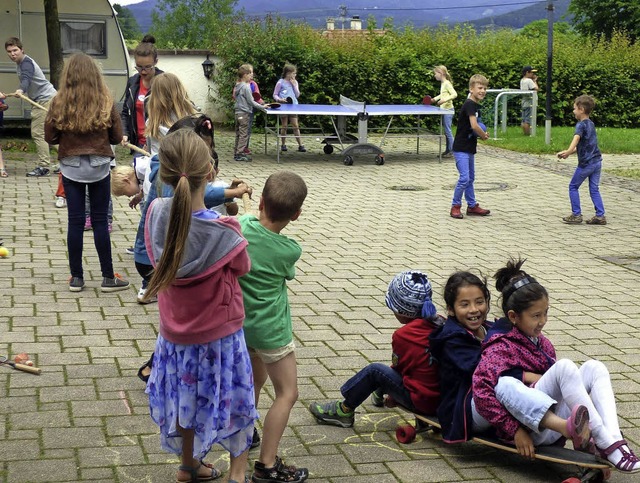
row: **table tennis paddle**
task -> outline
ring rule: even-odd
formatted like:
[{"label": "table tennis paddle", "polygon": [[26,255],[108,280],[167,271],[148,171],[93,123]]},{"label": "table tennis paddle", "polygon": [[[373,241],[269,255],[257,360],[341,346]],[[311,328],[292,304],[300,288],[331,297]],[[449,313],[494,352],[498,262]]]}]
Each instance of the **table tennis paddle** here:
[{"label": "table tennis paddle", "polygon": [[289,104],[293,104],[294,102],[292,97],[287,97],[286,99],[286,103]]},{"label": "table tennis paddle", "polygon": [[265,104],[265,107],[271,109],[279,109],[281,106],[281,104],[277,102],[271,102],[273,103],[269,103]]},{"label": "table tennis paddle", "polygon": [[433,101],[431,96],[429,95],[425,95],[423,98],[422,103],[425,105],[432,105]]}]

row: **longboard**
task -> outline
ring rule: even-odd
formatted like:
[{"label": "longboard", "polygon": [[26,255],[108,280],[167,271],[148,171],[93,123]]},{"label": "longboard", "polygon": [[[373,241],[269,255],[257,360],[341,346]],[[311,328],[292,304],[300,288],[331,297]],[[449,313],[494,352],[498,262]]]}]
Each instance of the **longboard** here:
[{"label": "longboard", "polygon": [[[611,466],[599,459],[595,455],[558,446],[537,446],[535,454],[535,459],[561,464],[579,466],[583,471],[579,478],[568,478],[562,483],[597,482],[607,481],[611,472]],[[396,432],[397,440],[403,443],[409,443],[413,441],[417,431],[435,430],[439,431],[441,426],[437,417],[412,413],[416,419],[416,426],[399,426]],[[516,447],[489,435],[478,435],[473,437],[471,441],[503,451],[518,454]]]}]

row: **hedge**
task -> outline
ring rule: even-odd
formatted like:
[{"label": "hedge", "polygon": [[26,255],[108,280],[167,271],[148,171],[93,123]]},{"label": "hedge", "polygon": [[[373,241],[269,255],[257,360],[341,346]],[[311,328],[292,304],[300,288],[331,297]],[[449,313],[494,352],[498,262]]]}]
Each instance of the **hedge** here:
[{"label": "hedge", "polygon": [[[545,119],[547,44],[546,35],[536,35],[533,29],[520,31],[501,30],[478,33],[470,26],[439,27],[421,30],[407,29],[387,31],[383,36],[371,31],[341,39],[328,39],[319,32],[304,24],[297,24],[278,18],[268,18],[263,21],[242,21],[227,25],[216,32],[213,51],[225,62],[215,75],[221,93],[230,92],[236,80],[237,67],[244,63],[251,63],[264,97],[270,98],[285,61],[297,65],[303,103],[338,103],[340,94],[369,103],[407,104],[420,102],[424,95],[439,93],[439,83],[433,78],[433,65],[443,64],[448,67],[459,95],[456,106],[462,104],[470,75],[481,73],[489,79],[491,88],[518,88],[522,66],[530,64],[538,68],[540,90],[539,101],[539,122]],[[610,41],[585,38],[562,29],[554,36],[552,100],[553,125],[570,125],[574,123],[572,105],[574,98],[583,93],[595,96],[597,103],[593,118],[598,126],[640,128],[640,45],[631,43],[623,35],[615,34]],[[231,97],[222,95],[218,100],[221,108],[231,113],[233,107]]]}]

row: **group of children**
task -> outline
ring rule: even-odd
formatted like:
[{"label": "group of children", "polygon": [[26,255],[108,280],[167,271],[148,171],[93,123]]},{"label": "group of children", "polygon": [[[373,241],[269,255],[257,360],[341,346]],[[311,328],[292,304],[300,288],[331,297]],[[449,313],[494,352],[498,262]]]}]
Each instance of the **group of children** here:
[{"label": "group of children", "polygon": [[548,318],[549,296],[545,288],[521,268],[525,260],[511,260],[495,274],[496,289],[501,293],[501,306],[504,316],[492,323],[487,321],[490,303],[490,291],[485,280],[468,271],[455,272],[447,280],[444,290],[447,318],[438,315],[433,303],[431,285],[425,274],[417,271],[402,272],[390,282],[385,302],[403,326],[392,335],[392,367],[377,363],[371,364],[349,379],[341,388],[344,401],[312,402],[308,408],[319,423],[345,427],[353,426],[355,409],[369,397],[376,406],[399,404],[414,412],[439,416],[444,442],[451,443],[467,441],[475,434],[491,430],[500,438],[515,445],[522,457],[534,458],[536,445],[564,444],[565,439],[571,439],[574,449],[594,453],[619,471],[631,473],[640,472],[640,462],[621,434],[610,376],[604,364],[595,360],[587,361],[579,367],[569,359],[557,359],[554,347],[542,332]]},{"label": "group of children", "polygon": [[[461,210],[463,197],[467,204],[466,214],[472,216],[490,216],[490,210],[481,208],[475,197],[475,156],[477,149],[477,139],[487,140],[489,136],[485,126],[481,122],[481,105],[486,95],[488,84],[487,78],[477,73],[469,79],[469,94],[459,111],[455,139],[451,133],[452,114],[443,114],[443,124],[447,145],[443,156],[453,155],[459,175],[454,191],[450,212],[452,218],[460,219],[464,217]],[[602,165],[602,157],[598,144],[595,125],[589,118],[596,104],[592,96],[582,95],[575,99],[573,112],[577,122],[574,136],[570,145],[567,149],[557,153],[558,158],[565,159],[570,155],[577,152],[578,165],[569,185],[569,194],[572,211],[571,215],[562,218],[563,222],[570,224],[580,224],[583,220],[580,204],[579,189],[583,182],[588,179],[590,196],[595,208],[595,216],[585,222],[591,225],[606,225],[605,209],[599,189]],[[457,97],[450,74],[444,65],[434,67],[434,76],[441,84],[440,94],[432,99],[432,104],[445,109],[453,109],[453,100]],[[536,70],[528,66],[523,68],[522,90],[538,90],[535,74]],[[530,135],[531,113],[530,98],[524,97],[522,116],[522,124],[524,135]]]}]

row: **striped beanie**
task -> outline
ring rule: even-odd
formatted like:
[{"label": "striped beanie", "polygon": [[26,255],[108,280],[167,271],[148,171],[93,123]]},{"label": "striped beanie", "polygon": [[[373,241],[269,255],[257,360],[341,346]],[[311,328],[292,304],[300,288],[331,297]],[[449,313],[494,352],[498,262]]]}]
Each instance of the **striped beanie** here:
[{"label": "striped beanie", "polygon": [[394,277],[390,283],[386,295],[385,300],[387,307],[395,313],[405,316],[415,318],[423,317],[429,319],[435,315],[435,308],[432,302],[432,287],[427,277],[424,273],[417,271],[410,270],[402,272]]}]

